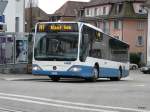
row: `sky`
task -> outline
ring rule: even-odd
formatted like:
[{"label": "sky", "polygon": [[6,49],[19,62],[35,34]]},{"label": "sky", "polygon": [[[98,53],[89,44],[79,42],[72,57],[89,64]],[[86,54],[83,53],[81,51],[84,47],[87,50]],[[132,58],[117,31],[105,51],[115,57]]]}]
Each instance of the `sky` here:
[{"label": "sky", "polygon": [[[68,0],[38,0],[39,2],[39,7],[47,13],[50,14],[52,14],[58,9],[67,1],[70,1]],[[74,1],[82,1],[87,2],[91,0],[71,0]]]}]

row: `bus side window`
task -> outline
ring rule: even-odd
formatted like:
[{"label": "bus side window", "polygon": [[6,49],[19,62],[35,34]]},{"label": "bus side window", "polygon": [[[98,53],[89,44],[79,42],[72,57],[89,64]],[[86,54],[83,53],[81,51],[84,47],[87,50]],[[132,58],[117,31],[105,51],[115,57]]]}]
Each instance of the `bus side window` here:
[{"label": "bus side window", "polygon": [[90,55],[91,53],[91,57],[98,58],[102,59],[100,58],[102,58],[101,49],[94,49],[89,51],[91,52]]}]

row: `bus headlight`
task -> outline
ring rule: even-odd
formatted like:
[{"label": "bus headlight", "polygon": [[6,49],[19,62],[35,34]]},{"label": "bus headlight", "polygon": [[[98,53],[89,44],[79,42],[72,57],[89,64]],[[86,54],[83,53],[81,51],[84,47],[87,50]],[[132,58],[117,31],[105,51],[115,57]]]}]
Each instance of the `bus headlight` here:
[{"label": "bus headlight", "polygon": [[33,65],[32,70],[38,71],[36,70],[43,70],[37,65]]},{"label": "bus headlight", "polygon": [[77,72],[81,71],[81,68],[76,66],[74,67],[72,67],[68,70],[70,71]]}]

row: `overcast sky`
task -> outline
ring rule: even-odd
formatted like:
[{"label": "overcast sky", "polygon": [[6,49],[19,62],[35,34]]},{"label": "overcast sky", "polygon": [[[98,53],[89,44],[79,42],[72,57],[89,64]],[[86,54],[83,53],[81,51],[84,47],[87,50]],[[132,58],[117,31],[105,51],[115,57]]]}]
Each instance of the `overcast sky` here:
[{"label": "overcast sky", "polygon": [[[47,13],[50,14],[54,13],[57,9],[61,7],[66,1],[70,1],[68,0],[39,0],[39,7]],[[74,1],[83,1],[87,2],[91,0],[71,0]]]}]

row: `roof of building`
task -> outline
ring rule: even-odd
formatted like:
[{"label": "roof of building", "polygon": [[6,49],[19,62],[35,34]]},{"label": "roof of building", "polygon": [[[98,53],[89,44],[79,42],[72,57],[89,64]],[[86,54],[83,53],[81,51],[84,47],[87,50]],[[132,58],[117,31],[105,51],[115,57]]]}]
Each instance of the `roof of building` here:
[{"label": "roof of building", "polygon": [[97,5],[110,4],[114,3],[127,2],[145,2],[147,0],[92,0],[85,6],[88,7],[89,7]]},{"label": "roof of building", "polygon": [[150,0],[147,0],[144,5],[145,6],[150,8]]},{"label": "roof of building", "polygon": [[76,14],[79,9],[83,8],[83,6],[84,6],[88,3],[86,2],[79,2],[73,1],[69,1],[67,2],[61,7],[57,10],[56,11],[54,14],[56,15],[67,16],[75,16],[78,14]]},{"label": "roof of building", "polygon": [[[48,20],[49,19],[49,15],[40,8],[38,7],[32,7],[32,15],[34,19],[43,20]],[[26,8],[25,11],[25,13],[26,17],[25,15],[26,19],[30,16],[30,14],[31,12],[29,11],[31,11],[30,8]]]},{"label": "roof of building", "polygon": [[[79,18],[79,21],[90,21],[101,20],[116,19],[116,18],[119,19],[147,19],[147,14],[142,13],[144,14],[135,13],[132,3],[133,2],[124,2],[122,5],[121,11],[119,12],[120,13],[116,12],[116,8],[117,4],[113,3],[115,4],[110,4],[112,5],[111,10],[108,15],[101,15],[93,17],[83,17]],[[117,0],[120,1],[122,0]],[[105,0],[107,1],[109,0]]]},{"label": "roof of building", "polygon": [[147,14],[141,14],[135,13],[133,6],[131,2],[125,2],[122,7],[123,7],[121,11],[119,12],[121,13],[116,13],[115,10],[116,5],[115,7],[116,4],[113,4],[112,10],[109,15],[109,18],[128,18],[133,19],[131,18],[136,19],[146,19],[147,18]]}]

